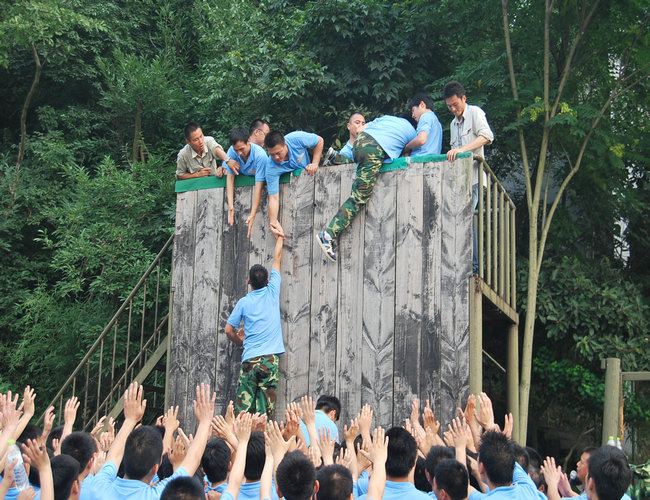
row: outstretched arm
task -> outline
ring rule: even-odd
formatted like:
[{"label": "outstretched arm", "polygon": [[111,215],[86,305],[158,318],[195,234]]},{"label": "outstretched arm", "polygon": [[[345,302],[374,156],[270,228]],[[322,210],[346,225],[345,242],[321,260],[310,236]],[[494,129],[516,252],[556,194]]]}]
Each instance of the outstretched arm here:
[{"label": "outstretched arm", "polygon": [[258,210],[261,201],[262,187],[264,183],[263,181],[256,181],[253,196],[251,209],[249,217],[245,221],[248,227],[247,237],[250,238],[256,214]]},{"label": "outstretched arm", "polygon": [[404,149],[410,151],[418,148],[425,144],[428,138],[428,134],[426,131],[422,131],[417,134],[415,138],[405,145]]},{"label": "outstretched arm", "polygon": [[282,253],[285,236],[282,228],[278,221],[274,222],[271,222],[270,228],[272,233],[276,239],[276,244],[274,250],[274,257],[272,269],[274,269],[281,273],[281,267]]},{"label": "outstretched arm", "polygon": [[323,147],[324,145],[324,141],[322,137],[318,136],[318,141],[313,150],[313,154],[312,161],[305,169],[310,176],[314,175],[318,169],[320,162],[322,154]]},{"label": "outstretched arm", "polygon": [[136,382],[132,382],[124,393],[124,422],[110,448],[106,458],[106,462],[111,462],[119,467],[123,457],[125,444],[128,436],[143,416],[146,406],[146,400],[142,400],[143,394],[143,387]]},{"label": "outstretched arm", "polygon": [[274,194],[269,194],[268,201],[268,206],[269,220],[271,224],[278,222],[279,204],[279,193]]},{"label": "outstretched arm", "polygon": [[228,224],[233,227],[234,223],[234,174],[227,173],[226,185],[226,189],[228,206]]}]

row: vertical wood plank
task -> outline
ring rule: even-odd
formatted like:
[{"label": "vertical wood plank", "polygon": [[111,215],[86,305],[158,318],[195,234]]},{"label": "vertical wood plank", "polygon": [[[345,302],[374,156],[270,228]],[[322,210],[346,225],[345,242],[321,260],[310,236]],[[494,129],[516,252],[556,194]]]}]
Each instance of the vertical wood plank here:
[{"label": "vertical wood plank", "polygon": [[196,423],[191,409],[195,395],[195,387],[201,383],[209,383],[211,388],[215,388],[216,382],[214,366],[217,350],[218,309],[214,306],[218,303],[220,280],[220,259],[222,238],[221,237],[221,221],[223,217],[222,189],[207,189],[196,192],[195,228],[194,241],[194,271],[193,294],[198,299],[191,302],[191,310],[193,319],[188,364],[188,385],[186,403],[188,410],[186,417],[187,429],[193,429]]},{"label": "vertical wood plank", "polygon": [[468,281],[471,274],[472,250],[472,219],[471,192],[466,177],[469,168],[462,168],[469,159],[460,159],[461,166],[454,168],[443,168],[442,187],[442,256],[440,308],[441,312],[441,335],[440,339],[441,351],[441,408],[440,421],[450,421],[456,409],[468,396],[469,386],[469,291]]},{"label": "vertical wood plank", "polygon": [[440,305],[441,283],[441,222],[442,218],[441,197],[441,188],[442,164],[437,162],[424,164],[426,171],[423,175],[423,211],[424,223],[422,237],[423,256],[422,297],[421,352],[420,362],[421,370],[421,393],[423,402],[429,400],[432,408],[439,419],[441,407],[440,394],[440,342],[441,320]]},{"label": "vertical wood plank", "polygon": [[177,194],[176,216],[174,244],[172,260],[172,285],[175,291],[174,296],[172,324],[172,337],[170,347],[170,353],[171,359],[169,375],[169,395],[170,405],[180,405],[179,418],[185,420],[187,415],[186,398],[188,383],[187,379],[191,338],[192,320],[192,311],[191,306],[193,298],[195,210],[196,208],[197,192],[186,192]]},{"label": "vertical wood plank", "polygon": [[393,403],[391,395],[393,390],[393,365],[395,269],[395,224],[396,172],[386,172],[379,175],[373,194],[366,208],[364,260],[363,331],[362,362],[362,399],[370,403],[375,410],[376,424],[389,427],[392,423]]},{"label": "vertical wood plank", "polygon": [[423,368],[413,361],[420,359],[421,326],[423,318],[422,303],[423,251],[423,164],[412,164],[409,169],[400,175],[397,182],[395,264],[395,321],[394,350],[394,398],[393,425],[400,425],[410,412],[410,406],[413,399],[420,396],[420,370]]},{"label": "vertical wood plank", "polygon": [[292,176],[290,184],[281,184],[281,208],[279,218],[287,236],[284,247],[282,263],[283,277],[280,301],[281,316],[283,320],[283,332],[286,353],[281,358],[278,403],[277,408],[282,411],[287,402],[308,393],[309,387],[309,344],[308,339],[311,334],[311,299],[309,295],[312,273],[311,268],[314,206],[314,178],[304,172],[299,177]]},{"label": "vertical wood plank", "polygon": [[236,345],[226,337],[224,330],[227,320],[238,300],[248,293],[248,260],[249,244],[245,222],[250,210],[250,187],[240,187],[235,190],[234,206],[235,210],[235,225],[229,226],[227,222],[227,198],[223,189],[221,198],[222,214],[219,222],[221,226],[222,236],[222,244],[220,278],[221,287],[218,324],[216,371],[216,385],[217,397],[215,405],[215,412],[220,414],[224,413],[229,401],[235,399],[241,361],[242,348]]},{"label": "vertical wood plank", "polygon": [[[268,195],[266,187],[263,187],[260,205],[257,212],[250,240],[249,261],[249,267],[255,264],[259,264],[268,269],[271,268],[273,260],[273,249],[275,244],[275,240],[268,227],[269,223],[268,216]],[[244,224],[242,230],[247,229]],[[246,217],[250,212],[249,208]],[[252,192],[251,194],[251,204],[252,202]]]},{"label": "vertical wood plank", "polygon": [[[331,262],[326,258],[314,236],[312,240],[311,319],[311,334],[309,338],[310,361],[309,366],[309,394],[315,397],[322,394],[335,395],[336,385],[336,350],[338,306],[338,263]],[[338,167],[328,167],[318,171],[315,177],[313,233],[324,230],[339,206],[341,171]]]},{"label": "vertical wood plank", "polygon": [[[338,244],[338,261],[340,280],[337,309],[338,313],[337,323],[338,327],[336,352],[337,360],[337,369],[336,390],[342,406],[341,422],[346,423],[362,409],[361,384],[361,357],[363,322],[363,284],[364,254],[362,250],[364,242],[366,212],[364,208],[357,216],[352,223],[341,235]],[[340,166],[341,184],[339,206],[350,196],[356,165]],[[337,208],[329,216],[335,215]]]}]

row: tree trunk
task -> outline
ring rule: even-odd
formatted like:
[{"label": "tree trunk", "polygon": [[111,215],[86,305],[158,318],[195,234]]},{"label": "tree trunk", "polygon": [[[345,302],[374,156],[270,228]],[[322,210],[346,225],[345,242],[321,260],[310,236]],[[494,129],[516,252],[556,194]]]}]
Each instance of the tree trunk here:
[{"label": "tree trunk", "polygon": [[138,161],[140,146],[141,146],[142,126],[142,117],[143,107],[142,102],[139,98],[136,102],[136,108],[135,125],[132,155],[132,162],[134,163]]},{"label": "tree trunk", "polygon": [[17,162],[18,169],[22,164],[24,157],[26,142],[26,119],[31,100],[39,83],[42,70],[42,65],[38,53],[34,44],[32,44],[31,47],[36,69],[33,81],[29,91],[27,95],[22,109],[20,121],[21,135],[20,143]]}]

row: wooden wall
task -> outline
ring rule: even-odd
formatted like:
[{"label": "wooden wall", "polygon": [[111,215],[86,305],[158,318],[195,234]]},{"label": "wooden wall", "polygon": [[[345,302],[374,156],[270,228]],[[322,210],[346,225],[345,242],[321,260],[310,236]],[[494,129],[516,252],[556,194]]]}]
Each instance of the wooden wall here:
[{"label": "wooden wall", "polygon": [[[314,178],[307,175],[292,177],[290,184],[281,184],[280,220],[287,235],[282,266],[281,313],[286,352],[281,358],[277,418],[281,420],[286,403],[303,395],[336,394],[341,400],[343,408],[341,426],[367,402],[375,408],[375,421],[383,425],[402,424],[413,398],[430,399],[440,422],[448,422],[469,391],[469,282],[472,252],[470,158],[454,162],[430,162],[380,174],[371,201],[340,238],[338,263],[327,262],[315,238],[314,231],[323,229],[349,195],[355,166],[321,167]],[[266,199],[262,202],[251,238],[247,240],[245,220],[251,205],[252,187],[240,187],[235,192],[236,218],[234,227],[227,225],[227,204],[224,188],[178,193],[173,261],[174,300],[168,388],[170,404],[180,405],[183,418],[193,423],[192,404],[196,383],[209,382],[217,391],[217,411],[221,413],[235,396],[241,352],[224,334],[224,325],[237,300],[247,293],[247,269],[256,262],[271,267],[274,239],[267,229]]]}]

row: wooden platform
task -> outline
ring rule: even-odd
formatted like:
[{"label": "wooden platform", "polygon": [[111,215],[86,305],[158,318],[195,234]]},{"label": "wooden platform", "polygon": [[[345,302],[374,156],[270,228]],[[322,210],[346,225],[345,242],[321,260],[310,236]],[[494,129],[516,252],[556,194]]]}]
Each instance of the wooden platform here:
[{"label": "wooden platform", "polygon": [[[414,163],[408,169],[381,173],[370,202],[340,239],[338,263],[326,261],[313,233],[324,228],[351,191],[354,165],[321,168],[313,178],[303,173],[280,187],[281,204],[280,221],[288,235],[283,256],[281,307],[286,354],[282,356],[277,418],[281,419],[286,403],[304,395],[335,394],[343,404],[341,426],[367,402],[374,407],[377,424],[402,424],[414,397],[431,400],[439,420],[448,421],[469,392],[469,287],[472,255],[470,157],[454,162]],[[240,187],[235,191],[236,225],[228,227],[225,189],[215,188],[177,194],[172,286],[174,290],[168,391],[170,404],[178,404],[185,419],[193,422],[192,405],[195,384],[208,381],[217,390],[217,411],[221,412],[235,395],[241,352],[224,334],[224,325],[237,300],[247,293],[247,272],[254,263],[271,264],[274,240],[268,229],[266,199],[259,210],[251,240],[247,239],[245,222],[251,202],[252,187]]]}]

